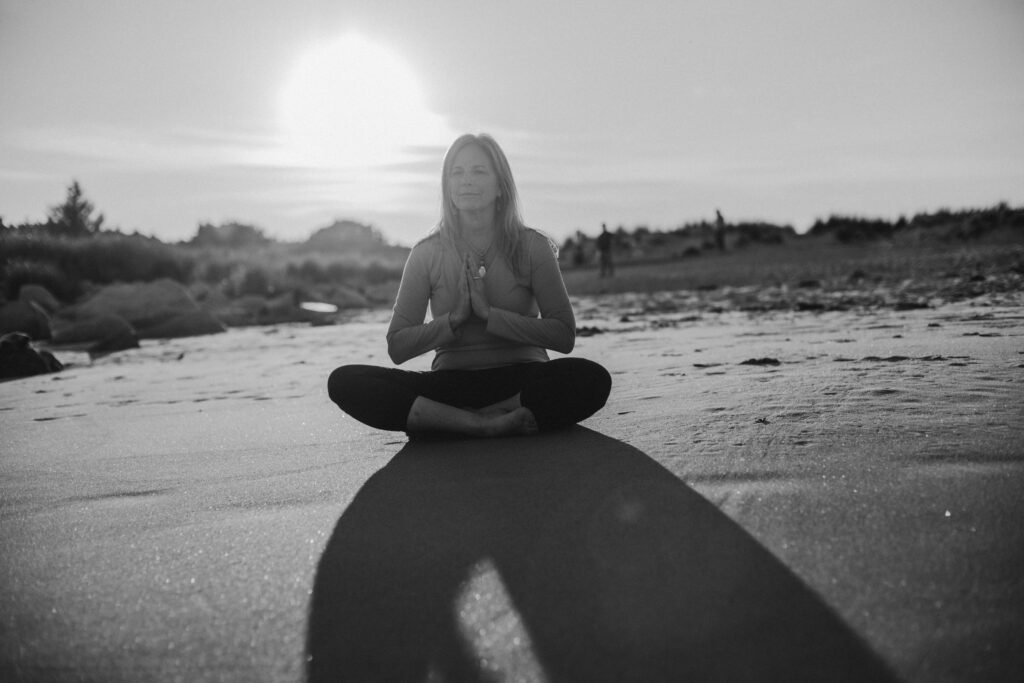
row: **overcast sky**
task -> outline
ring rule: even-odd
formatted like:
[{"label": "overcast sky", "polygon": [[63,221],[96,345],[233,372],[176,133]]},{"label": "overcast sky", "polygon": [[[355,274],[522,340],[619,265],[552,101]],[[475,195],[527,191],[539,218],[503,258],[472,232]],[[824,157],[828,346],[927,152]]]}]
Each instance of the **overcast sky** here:
[{"label": "overcast sky", "polygon": [[1017,0],[757,0],[453,1],[173,0],[0,0],[0,215],[8,224],[41,219],[76,178],[111,226],[174,240],[191,238],[199,222],[246,221],[281,239],[301,239],[339,217],[373,223],[391,240],[409,245],[438,220],[440,164],[446,147],[460,132],[491,132],[512,161],[527,222],[561,239],[578,229],[594,235],[602,222],[666,229],[713,217],[716,207],[731,221],[761,219],[805,229],[816,219],[839,213],[891,218],[926,210],[1024,203],[1024,2]]}]

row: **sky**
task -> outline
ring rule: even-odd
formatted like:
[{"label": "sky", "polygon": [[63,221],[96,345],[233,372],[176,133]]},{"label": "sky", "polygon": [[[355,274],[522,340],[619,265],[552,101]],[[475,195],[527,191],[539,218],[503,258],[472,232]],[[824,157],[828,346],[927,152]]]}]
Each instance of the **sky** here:
[{"label": "sky", "polygon": [[440,169],[446,147],[462,132],[490,132],[505,150],[516,178],[525,222],[557,238],[600,231],[600,224],[667,230],[713,217],[717,207],[729,221],[762,220],[805,230],[817,219],[837,215],[890,218],[932,210],[1024,202],[1024,0],[650,0],[540,1],[368,0],[0,0],[0,216],[8,224],[42,220],[76,179],[110,227],[176,241],[192,238],[199,224],[240,220],[280,240],[301,240],[339,218],[371,223],[394,243],[410,245],[436,223],[440,208]]}]

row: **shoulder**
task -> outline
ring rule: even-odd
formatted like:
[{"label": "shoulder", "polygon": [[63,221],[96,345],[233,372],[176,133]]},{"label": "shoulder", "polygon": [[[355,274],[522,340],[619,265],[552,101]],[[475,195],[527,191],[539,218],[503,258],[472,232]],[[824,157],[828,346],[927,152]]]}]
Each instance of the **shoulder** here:
[{"label": "shoulder", "polygon": [[435,230],[429,233],[414,244],[411,251],[428,252],[438,250],[441,246],[441,238],[439,233]]},{"label": "shoulder", "polygon": [[409,260],[422,261],[431,261],[438,257],[443,251],[443,243],[440,235],[436,232],[432,232],[421,239],[414,244],[409,255]]},{"label": "shoulder", "polygon": [[558,248],[554,241],[546,234],[536,229],[524,226],[522,240],[525,247],[524,251],[531,259],[546,258],[557,258]]},{"label": "shoulder", "polygon": [[443,252],[441,240],[437,234],[429,234],[414,244],[407,256],[404,271],[409,275],[416,273],[426,274],[436,271],[441,256]]}]

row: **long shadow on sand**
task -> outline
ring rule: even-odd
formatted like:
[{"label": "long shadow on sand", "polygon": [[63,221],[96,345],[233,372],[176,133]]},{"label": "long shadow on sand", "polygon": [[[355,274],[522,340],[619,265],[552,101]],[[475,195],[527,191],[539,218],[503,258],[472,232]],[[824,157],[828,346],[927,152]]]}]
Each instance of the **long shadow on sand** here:
[{"label": "long shadow on sand", "polygon": [[727,516],[638,449],[578,426],[564,432],[529,438],[482,441],[409,442],[385,467],[369,479],[340,518],[319,563],[310,608],[308,644],[309,680],[447,680],[658,681],[663,680],[766,681],[884,681],[892,678],[886,667],[811,590]]}]

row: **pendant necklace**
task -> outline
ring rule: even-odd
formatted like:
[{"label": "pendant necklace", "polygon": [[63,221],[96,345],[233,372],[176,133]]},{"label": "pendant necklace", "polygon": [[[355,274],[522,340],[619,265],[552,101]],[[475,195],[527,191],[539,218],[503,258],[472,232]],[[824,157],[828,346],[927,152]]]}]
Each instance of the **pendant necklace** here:
[{"label": "pendant necklace", "polygon": [[486,258],[490,251],[493,245],[493,243],[486,248],[483,252],[478,251],[475,247],[466,240],[466,244],[476,257],[479,264],[479,266],[476,271],[477,275],[474,279],[483,279],[487,273],[486,262]]}]

